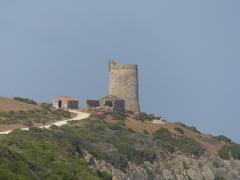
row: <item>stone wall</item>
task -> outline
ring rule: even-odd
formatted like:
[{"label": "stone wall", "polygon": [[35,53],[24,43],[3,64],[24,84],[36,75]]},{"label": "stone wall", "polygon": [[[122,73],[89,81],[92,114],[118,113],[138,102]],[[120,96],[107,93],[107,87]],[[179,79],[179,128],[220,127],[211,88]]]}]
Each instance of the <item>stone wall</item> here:
[{"label": "stone wall", "polygon": [[[54,99],[52,104],[54,108],[59,109],[78,109],[79,107],[79,101],[67,100],[57,98],[55,99]],[[59,107],[59,103],[61,100],[61,107]]]},{"label": "stone wall", "polygon": [[114,95],[119,97],[125,100],[125,106],[126,110],[132,111],[137,113],[140,112],[138,85],[138,66],[134,64],[126,65],[120,65],[113,61],[110,61],[109,64],[109,95]]},{"label": "stone wall", "polygon": [[55,99],[53,102],[53,107],[57,109],[59,109],[60,108],[59,105],[59,101],[61,101],[61,108],[63,108],[63,109],[67,109],[68,107],[68,102],[63,100]]},{"label": "stone wall", "polygon": [[79,102],[77,101],[67,101],[67,108],[74,109],[78,109],[79,107]]}]

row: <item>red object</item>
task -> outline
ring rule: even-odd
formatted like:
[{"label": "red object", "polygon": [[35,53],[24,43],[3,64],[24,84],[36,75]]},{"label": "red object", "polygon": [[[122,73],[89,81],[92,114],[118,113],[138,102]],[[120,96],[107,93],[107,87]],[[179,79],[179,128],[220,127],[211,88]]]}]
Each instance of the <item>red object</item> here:
[{"label": "red object", "polygon": [[98,113],[100,116],[105,118],[108,114],[106,111],[103,111]]}]

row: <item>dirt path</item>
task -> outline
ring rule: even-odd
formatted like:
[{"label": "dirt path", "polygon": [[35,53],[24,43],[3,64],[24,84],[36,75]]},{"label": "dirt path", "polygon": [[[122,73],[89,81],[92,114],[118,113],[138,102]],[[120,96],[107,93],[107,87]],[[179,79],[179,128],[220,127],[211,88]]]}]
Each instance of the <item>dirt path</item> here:
[{"label": "dirt path", "polygon": [[[68,110],[72,113],[74,113],[78,115],[74,118],[66,120],[64,120],[52,123],[52,124],[41,126],[38,128],[49,128],[53,125],[58,126],[58,127],[62,126],[66,124],[70,121],[73,121],[80,120],[88,118],[90,114],[88,113],[80,112],[76,110]],[[6,135],[12,132],[15,129],[10,130],[1,132],[0,131],[0,135]],[[30,129],[28,128],[21,128],[19,129],[27,131]]]}]

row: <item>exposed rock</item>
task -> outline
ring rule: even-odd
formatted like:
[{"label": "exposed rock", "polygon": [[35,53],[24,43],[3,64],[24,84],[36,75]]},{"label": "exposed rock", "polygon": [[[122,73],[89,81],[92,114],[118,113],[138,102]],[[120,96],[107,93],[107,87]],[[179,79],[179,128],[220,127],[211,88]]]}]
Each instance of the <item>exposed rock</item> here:
[{"label": "exposed rock", "polygon": [[113,175],[113,180],[214,180],[217,176],[225,178],[227,180],[240,180],[240,161],[236,160],[225,161],[220,159],[218,156],[214,156],[207,153],[203,156],[198,159],[191,158],[185,155],[171,155],[171,159],[165,160],[167,159],[160,159],[152,164],[149,162],[145,162],[144,165],[140,166],[133,163],[129,162],[129,166],[126,170],[126,172],[115,168],[110,164],[104,161],[95,159],[90,153],[85,152],[84,155],[86,160],[91,163],[92,167],[96,170],[103,171]]}]

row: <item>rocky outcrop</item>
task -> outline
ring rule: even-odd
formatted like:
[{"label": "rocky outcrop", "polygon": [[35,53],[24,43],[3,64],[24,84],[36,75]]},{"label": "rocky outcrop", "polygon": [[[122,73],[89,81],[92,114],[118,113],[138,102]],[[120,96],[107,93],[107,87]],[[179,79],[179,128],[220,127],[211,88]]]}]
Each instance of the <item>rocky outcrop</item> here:
[{"label": "rocky outcrop", "polygon": [[141,165],[137,165],[129,161],[128,168],[124,171],[116,168],[107,162],[102,160],[98,160],[90,154],[88,152],[84,152],[84,156],[86,160],[90,163],[92,168],[96,170],[103,171],[113,175],[113,180],[213,180],[217,179],[236,180],[240,180],[240,161],[234,159],[228,161],[220,159],[217,155],[211,155],[207,152],[202,156],[198,158],[185,155],[181,154],[168,154],[167,159],[165,155],[164,157],[158,156],[158,159],[152,163],[146,162]]}]

